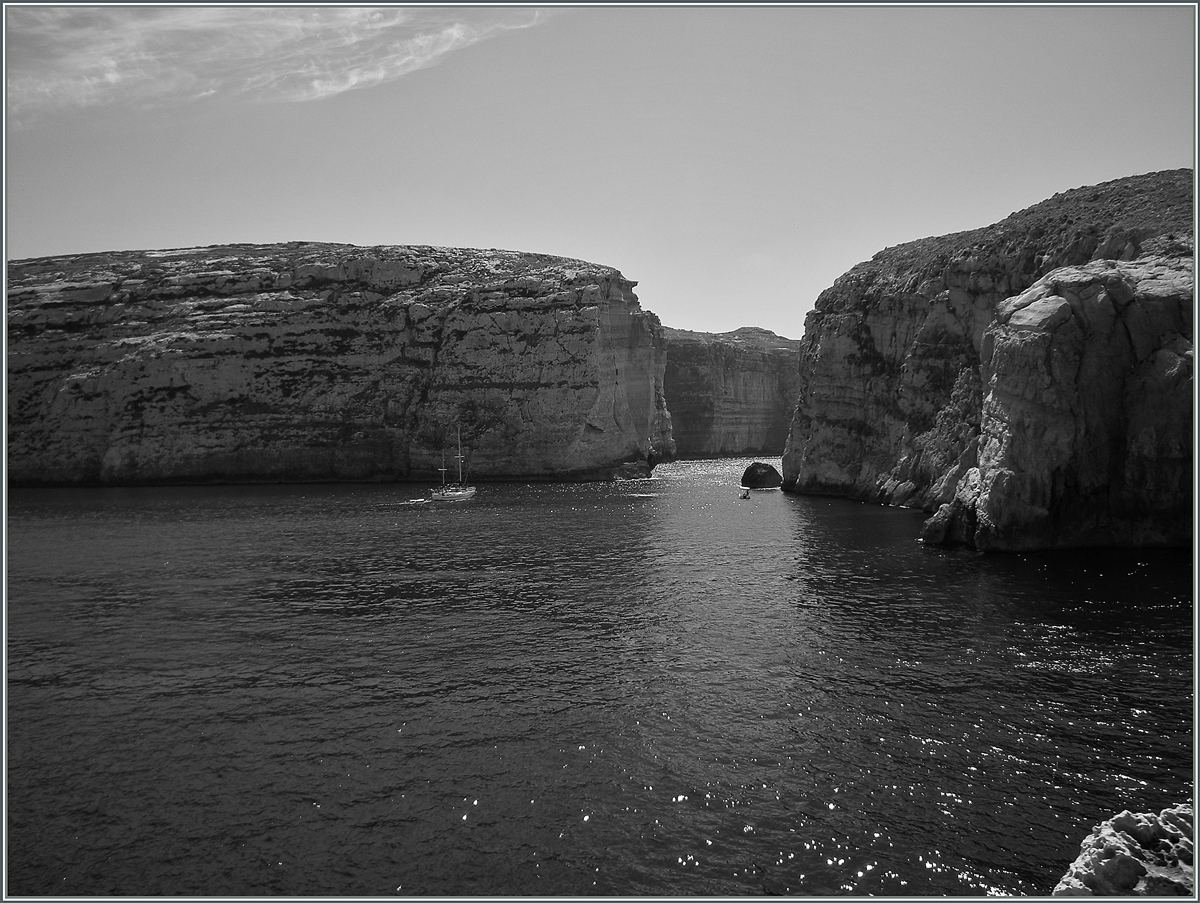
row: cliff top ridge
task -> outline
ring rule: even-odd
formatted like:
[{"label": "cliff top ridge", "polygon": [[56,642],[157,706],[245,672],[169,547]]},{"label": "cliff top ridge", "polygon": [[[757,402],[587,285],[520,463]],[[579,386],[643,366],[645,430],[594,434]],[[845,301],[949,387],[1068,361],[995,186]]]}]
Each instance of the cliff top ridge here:
[{"label": "cliff top ridge", "polygon": [[801,344],[800,340],[786,338],[766,329],[758,327],[742,327],[725,333],[711,333],[672,328],[663,326],[663,334],[670,342],[689,342],[722,343],[738,346],[772,350],[799,351]]},{"label": "cliff top ridge", "polygon": [[265,270],[285,271],[303,267],[329,268],[368,261],[413,271],[423,281],[443,276],[477,279],[481,282],[555,275],[570,282],[616,277],[631,286],[637,283],[624,278],[618,269],[578,259],[510,250],[458,248],[421,245],[386,245],[360,246],[350,244],[298,241],[282,243],[240,243],[180,248],[94,252],[10,260],[7,265],[10,286],[51,281],[107,281],[198,273],[213,274]]},{"label": "cliff top ridge", "polygon": [[878,278],[894,278],[914,288],[922,280],[953,266],[968,270],[990,269],[1007,260],[1036,276],[1062,265],[1078,265],[1093,259],[1130,259],[1150,253],[1168,257],[1189,257],[1193,255],[1194,194],[1192,169],[1177,169],[1137,175],[1061,192],[989,226],[911,241],[879,251],[870,260],[855,265],[817,299],[817,310],[827,310],[850,284],[864,284]]}]

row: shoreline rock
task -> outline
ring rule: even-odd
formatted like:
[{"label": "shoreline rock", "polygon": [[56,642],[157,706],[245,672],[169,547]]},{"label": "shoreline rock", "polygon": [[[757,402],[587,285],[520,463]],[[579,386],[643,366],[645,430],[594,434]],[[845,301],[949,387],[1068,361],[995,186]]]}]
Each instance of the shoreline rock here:
[{"label": "shoreline rock", "polygon": [[1195,896],[1194,868],[1193,809],[1191,803],[1163,810],[1158,814],[1123,811],[1113,818],[1096,825],[1090,835],[1082,841],[1079,855],[1053,890],[1053,896]]}]

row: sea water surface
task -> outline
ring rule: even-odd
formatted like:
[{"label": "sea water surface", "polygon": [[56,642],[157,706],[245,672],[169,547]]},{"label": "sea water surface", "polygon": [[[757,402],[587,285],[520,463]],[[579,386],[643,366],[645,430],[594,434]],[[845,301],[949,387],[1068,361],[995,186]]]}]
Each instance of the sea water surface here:
[{"label": "sea water surface", "polygon": [[1192,565],[1190,553],[1109,551],[1010,556],[930,549],[918,543],[918,512],[764,491],[741,501],[736,490],[746,459],[664,464],[648,480],[595,484],[483,484],[470,502],[409,504],[427,488],[408,484],[11,491],[7,504],[7,892],[11,895],[961,895],[1050,893],[1093,825],[1123,809],[1155,811],[1191,798],[1193,749]]}]

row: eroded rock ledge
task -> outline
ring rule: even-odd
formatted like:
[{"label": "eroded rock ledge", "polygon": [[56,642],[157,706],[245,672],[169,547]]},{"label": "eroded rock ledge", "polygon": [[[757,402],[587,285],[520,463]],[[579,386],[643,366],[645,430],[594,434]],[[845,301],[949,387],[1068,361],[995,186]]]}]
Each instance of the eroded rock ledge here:
[{"label": "eroded rock ledge", "polygon": [[600,479],[645,473],[652,443],[668,448],[671,441],[662,388],[664,344],[658,319],[640,308],[633,287],[617,270],[577,260],[507,251],[294,243],[108,253],[9,262],[8,274],[8,476],[13,484],[72,485],[211,481],[432,479],[459,423],[470,448],[470,470],[476,478]]},{"label": "eroded rock ledge", "polygon": [[1053,891],[1053,896],[1195,896],[1193,829],[1193,806],[1188,804],[1160,811],[1158,815],[1151,813],[1136,814],[1126,810],[1110,820],[1100,823],[1081,844],[1081,852]]},{"label": "eroded rock ledge", "polygon": [[1063,193],[990,227],[901,245],[853,268],[822,294],[806,322],[798,400],[783,461],[785,490],[836,495],[939,512],[926,529],[926,540],[963,543],[981,549],[1018,549],[1097,545],[1172,545],[1191,542],[1192,172],[1181,170],[1138,176]]},{"label": "eroded rock ledge", "polygon": [[680,458],[699,458],[731,455],[782,454],[798,388],[799,341],[781,337],[768,330],[745,326],[728,333],[715,334],[664,328],[667,348],[664,388],[672,418],[672,432]]}]

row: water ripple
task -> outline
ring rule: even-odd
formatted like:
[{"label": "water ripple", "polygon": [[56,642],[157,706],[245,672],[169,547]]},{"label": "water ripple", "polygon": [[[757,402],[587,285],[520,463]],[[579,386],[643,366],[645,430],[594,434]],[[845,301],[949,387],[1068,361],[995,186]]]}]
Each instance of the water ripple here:
[{"label": "water ripple", "polygon": [[736,498],[743,460],[661,466],[653,479],[591,486],[489,485],[462,506],[408,505],[412,486],[344,486],[13,492],[10,502],[8,642],[9,890],[18,894],[412,895],[905,895],[1046,894],[1095,822],[1125,807],[1156,811],[1191,792],[1191,561],[1165,552],[993,557],[931,550],[915,542],[918,513],[768,492]]}]

